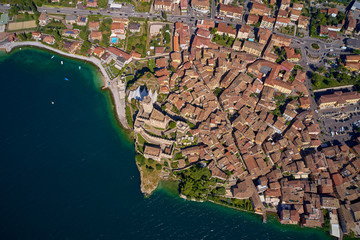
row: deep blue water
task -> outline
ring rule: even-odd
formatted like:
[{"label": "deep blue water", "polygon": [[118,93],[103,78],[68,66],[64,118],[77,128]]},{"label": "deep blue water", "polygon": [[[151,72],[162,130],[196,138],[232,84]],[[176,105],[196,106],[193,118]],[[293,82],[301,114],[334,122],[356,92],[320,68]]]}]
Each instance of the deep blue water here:
[{"label": "deep blue water", "polygon": [[187,202],[162,188],[148,198],[144,198],[140,191],[140,181],[134,158],[134,148],[132,142],[127,140],[115,119],[109,92],[101,92],[99,77],[94,67],[74,60],[66,59],[57,55],[51,60],[53,54],[40,50],[24,49],[5,56],[0,56],[0,71],[1,75],[0,98],[1,113],[0,118],[0,239],[60,239],[189,239],[262,239],[330,239],[323,231],[282,225],[273,220],[267,224],[263,224],[260,217],[208,203]]}]

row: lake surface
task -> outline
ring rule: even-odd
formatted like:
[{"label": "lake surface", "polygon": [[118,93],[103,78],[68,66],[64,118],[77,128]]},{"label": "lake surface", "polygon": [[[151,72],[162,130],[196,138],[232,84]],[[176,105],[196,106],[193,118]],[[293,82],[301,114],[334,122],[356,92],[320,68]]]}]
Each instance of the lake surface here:
[{"label": "lake surface", "polygon": [[283,226],[272,217],[265,225],[259,216],[234,210],[208,203],[187,202],[163,187],[148,198],[144,198],[140,191],[140,177],[134,161],[134,148],[132,143],[121,130],[114,116],[112,102],[108,92],[101,92],[99,75],[93,66],[56,55],[41,50],[23,49],[6,56],[0,55],[0,104],[1,108],[0,123],[0,239],[48,239],[111,239],[244,239],[248,240],[309,239],[332,239],[320,230],[308,229],[292,226]]}]

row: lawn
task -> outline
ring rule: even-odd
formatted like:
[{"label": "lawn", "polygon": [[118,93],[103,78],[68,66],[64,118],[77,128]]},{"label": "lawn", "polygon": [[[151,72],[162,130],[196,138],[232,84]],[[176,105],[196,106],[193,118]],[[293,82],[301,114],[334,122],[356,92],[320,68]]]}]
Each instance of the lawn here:
[{"label": "lawn", "polygon": [[147,24],[146,22],[142,24],[140,33],[128,33],[127,43],[127,47],[126,51],[129,52],[133,50],[142,55],[142,57],[145,57],[147,48],[147,43],[146,45],[147,37]]}]

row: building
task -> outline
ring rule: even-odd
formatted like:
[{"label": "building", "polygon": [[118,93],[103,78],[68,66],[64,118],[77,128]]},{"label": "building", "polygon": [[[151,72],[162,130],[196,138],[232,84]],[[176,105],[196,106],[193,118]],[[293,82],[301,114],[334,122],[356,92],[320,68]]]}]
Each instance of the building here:
[{"label": "building", "polygon": [[288,10],[290,6],[291,0],[281,0],[281,2],[280,9],[283,10]]},{"label": "building", "polygon": [[228,35],[229,37],[236,38],[237,33],[236,29],[229,25],[228,25],[225,23],[220,22],[218,25],[217,30],[217,34],[222,35]]},{"label": "building", "polygon": [[277,17],[276,20],[275,28],[281,29],[283,27],[289,26],[290,22],[290,19],[289,18]]},{"label": "building", "polygon": [[101,47],[96,47],[93,52],[94,55],[100,58],[101,58],[104,53],[105,53],[105,49]]},{"label": "building", "polygon": [[64,49],[70,53],[73,54],[78,50],[80,49],[81,45],[78,41],[70,42],[72,41],[64,41]]},{"label": "building", "polygon": [[40,26],[44,26],[48,24],[49,22],[49,18],[47,14],[45,13],[41,13],[38,20],[39,20],[39,24]]},{"label": "building", "polygon": [[88,19],[87,17],[83,16],[79,16],[77,19],[76,24],[80,26],[86,26]]},{"label": "building", "polygon": [[170,0],[155,0],[154,3],[154,9],[155,11],[159,11],[172,12],[174,9],[174,5],[172,1]]},{"label": "building", "polygon": [[144,152],[144,157],[148,159],[152,159],[158,161],[162,160],[161,159],[161,150],[160,146],[157,146],[145,145]]},{"label": "building", "polygon": [[263,16],[270,16],[271,14],[271,9],[269,8],[264,4],[256,2],[253,2],[252,5],[250,12],[250,14],[253,14]]},{"label": "building", "polygon": [[243,7],[233,6],[231,5],[219,4],[219,15],[222,16],[232,18],[240,19],[242,17],[243,11]]},{"label": "building", "polygon": [[345,67],[351,71],[359,71],[360,69],[360,55],[347,55],[345,59]]},{"label": "building", "polygon": [[275,18],[271,17],[264,16],[262,19],[261,23],[260,28],[264,28],[272,30],[274,26],[275,22]]},{"label": "building", "polygon": [[250,31],[251,31],[251,27],[248,25],[242,25],[238,32],[237,37],[239,39],[248,39]]},{"label": "building", "polygon": [[87,3],[87,7],[90,7],[97,8],[98,6],[97,0],[87,0],[86,3]]},{"label": "building", "polygon": [[288,47],[291,43],[292,39],[288,37],[282,36],[276,34],[272,34],[271,41],[273,41],[274,45],[280,47],[286,46]]},{"label": "building", "polygon": [[257,38],[259,42],[260,43],[266,45],[270,38],[272,33],[270,30],[264,28],[260,28],[257,34]]},{"label": "building", "polygon": [[286,53],[286,59],[291,62],[297,62],[301,59],[301,55],[300,53],[296,53],[295,49],[290,47],[284,47],[284,49]]},{"label": "building", "polygon": [[337,91],[332,94],[324,95],[321,96],[318,101],[319,107],[320,109],[331,108],[335,108],[344,107],[344,106],[357,103],[360,99],[360,94],[356,92],[347,92]]},{"label": "building", "polygon": [[249,41],[245,41],[241,50],[254,55],[260,57],[265,46],[265,45],[260,43]]},{"label": "building", "polygon": [[98,31],[100,27],[100,22],[89,22],[88,26],[88,30],[91,31]]},{"label": "building", "polygon": [[301,15],[301,10],[298,10],[292,9],[290,13],[290,20],[293,22],[299,21],[298,20]]},{"label": "building", "polygon": [[54,45],[55,43],[55,38],[52,36],[46,35],[48,36],[45,36],[42,40],[43,42],[50,45]]},{"label": "building", "polygon": [[37,40],[37,41],[41,40],[41,33],[37,32],[33,32],[31,33],[32,35],[32,39]]},{"label": "building", "polygon": [[233,42],[233,44],[232,49],[236,51],[240,51],[242,48],[241,49],[242,42],[237,39]]},{"label": "building", "polygon": [[120,70],[127,64],[131,62],[132,58],[133,57],[129,54],[117,48],[113,47],[109,47],[107,50],[112,56],[112,57],[116,59],[115,62],[115,67],[119,69]]},{"label": "building", "polygon": [[111,25],[111,38],[116,38],[125,39],[126,35],[125,28],[125,24],[123,23],[113,22]]},{"label": "building", "polygon": [[132,23],[129,23],[128,27],[129,31],[133,33],[138,32],[140,32],[141,27],[142,26],[138,23],[130,22]]},{"label": "building", "polygon": [[305,16],[300,16],[298,20],[298,28],[301,29],[307,29],[310,23],[310,18]]},{"label": "building", "polygon": [[246,23],[247,25],[251,25],[255,24],[259,22],[259,16],[254,14],[249,14],[247,17],[247,21]]},{"label": "building", "polygon": [[91,31],[89,36],[89,40],[92,42],[96,41],[94,40],[101,41],[102,39],[102,32],[98,31]]},{"label": "building", "polygon": [[188,10],[188,1],[186,0],[180,0],[180,6],[181,12],[186,13]]},{"label": "building", "polygon": [[73,15],[66,15],[65,20],[66,24],[75,24],[77,20],[77,17]]},{"label": "building", "polygon": [[211,20],[197,20],[197,28],[202,28],[210,30],[211,29],[215,27],[215,22]]},{"label": "building", "polygon": [[210,5],[208,0],[191,0],[191,4],[192,8],[196,11],[198,11],[202,13],[208,13],[210,10]]},{"label": "building", "polygon": [[62,32],[62,36],[66,37],[70,37],[77,38],[79,35],[79,30],[64,29]]}]

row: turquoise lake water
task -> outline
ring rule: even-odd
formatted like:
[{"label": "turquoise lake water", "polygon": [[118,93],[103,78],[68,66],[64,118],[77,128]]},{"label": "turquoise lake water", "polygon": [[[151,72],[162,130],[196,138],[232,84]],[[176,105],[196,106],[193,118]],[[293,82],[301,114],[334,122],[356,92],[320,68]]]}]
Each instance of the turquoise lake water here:
[{"label": "turquoise lake water", "polygon": [[120,129],[114,115],[109,92],[101,92],[99,76],[94,67],[83,63],[56,55],[40,50],[23,49],[6,56],[0,55],[0,70],[1,76],[0,99],[1,110],[0,125],[0,239],[45,239],[49,240],[82,239],[188,239],[242,239],[246,240],[311,239],[332,239],[320,230],[308,229],[292,226],[283,226],[272,217],[266,225],[257,215],[237,211],[209,203],[187,202],[166,189],[157,190],[150,198],[144,198],[140,191],[140,177],[135,164],[133,143],[127,139]]}]

